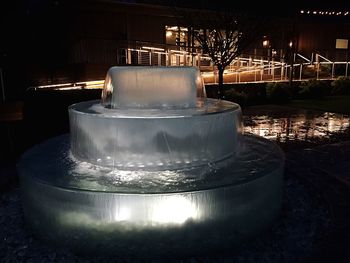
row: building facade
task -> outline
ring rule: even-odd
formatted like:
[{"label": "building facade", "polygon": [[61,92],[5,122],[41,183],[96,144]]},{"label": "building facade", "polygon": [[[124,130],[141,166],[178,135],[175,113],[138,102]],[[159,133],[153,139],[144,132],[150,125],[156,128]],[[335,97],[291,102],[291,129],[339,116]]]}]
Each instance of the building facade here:
[{"label": "building facade", "polygon": [[[110,66],[130,64],[137,65],[152,65],[153,60],[162,65],[187,65],[194,62],[193,53],[191,59],[181,55],[181,52],[187,52],[197,46],[186,24],[177,15],[189,7],[181,7],[174,11],[174,6],[150,1],[96,1],[28,1],[20,9],[13,7],[2,18],[6,26],[5,40],[1,45],[1,66],[4,86],[9,87],[16,85],[26,87],[36,85],[102,79]],[[348,10],[325,8],[298,7],[286,12],[282,10],[278,14],[269,13],[273,22],[271,28],[245,52],[248,56],[290,62],[293,53],[298,53],[308,59],[312,60],[325,58],[331,61],[349,61],[350,17]],[[166,55],[169,50],[180,53],[172,58]],[[131,52],[126,50],[148,50],[158,51],[156,52]],[[195,52],[202,52],[196,48]],[[164,55],[155,55],[164,52]]]}]

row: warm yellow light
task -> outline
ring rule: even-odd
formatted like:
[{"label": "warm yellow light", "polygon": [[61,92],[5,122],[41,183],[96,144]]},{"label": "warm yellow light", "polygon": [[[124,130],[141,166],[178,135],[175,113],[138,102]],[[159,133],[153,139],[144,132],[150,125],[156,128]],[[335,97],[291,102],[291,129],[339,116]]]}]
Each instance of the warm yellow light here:
[{"label": "warm yellow light", "polygon": [[172,31],[166,31],[166,37],[171,37],[172,35]]},{"label": "warm yellow light", "polygon": [[147,46],[144,46],[141,48],[146,49],[155,50],[160,51],[164,51],[164,49],[162,48],[151,47]]},{"label": "warm yellow light", "polygon": [[178,53],[183,54],[188,53],[186,51],[176,50],[170,50],[171,53]]},{"label": "warm yellow light", "polygon": [[290,41],[289,44],[290,49],[293,45],[293,41]]},{"label": "warm yellow light", "polygon": [[88,85],[98,85],[103,84],[104,80],[96,80],[92,81],[87,81],[85,82],[87,86]]},{"label": "warm yellow light", "polygon": [[76,86],[72,87],[67,87],[57,88],[53,88],[53,90],[77,90],[82,89],[82,86]]},{"label": "warm yellow light", "polygon": [[266,47],[267,47],[269,42],[267,41],[269,40],[264,40],[263,42],[263,46]]}]

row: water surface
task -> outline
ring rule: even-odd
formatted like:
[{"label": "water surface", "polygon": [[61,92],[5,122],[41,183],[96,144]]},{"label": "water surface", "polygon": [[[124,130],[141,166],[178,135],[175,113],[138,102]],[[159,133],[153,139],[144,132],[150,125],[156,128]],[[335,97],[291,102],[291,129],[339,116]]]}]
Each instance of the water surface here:
[{"label": "water surface", "polygon": [[350,115],[336,113],[304,110],[293,108],[277,106],[253,106],[255,107],[250,107],[243,111],[244,132],[248,133],[252,133],[277,142],[298,141],[303,141],[307,142],[315,140],[325,139],[329,139],[335,136],[344,135],[349,135],[350,140]]}]

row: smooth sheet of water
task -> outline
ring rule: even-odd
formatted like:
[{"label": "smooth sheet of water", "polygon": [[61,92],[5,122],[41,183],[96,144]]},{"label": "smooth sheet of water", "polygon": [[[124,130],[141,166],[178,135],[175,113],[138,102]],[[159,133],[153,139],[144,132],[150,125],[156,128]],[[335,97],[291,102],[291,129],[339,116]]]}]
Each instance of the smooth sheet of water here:
[{"label": "smooth sheet of water", "polygon": [[247,180],[251,180],[256,177],[263,176],[269,173],[278,166],[278,163],[283,163],[283,154],[276,145],[256,136],[244,136],[241,140],[239,151],[236,155],[232,157],[217,163],[208,163],[202,166],[179,170],[150,171],[144,170],[122,170],[94,165],[90,163],[78,161],[72,157],[70,150],[69,135],[63,135],[50,140],[31,149],[22,157],[19,168],[26,167],[26,169],[20,172],[29,176],[34,176],[41,182],[60,187],[73,189],[127,193],[159,193],[192,191],[209,189],[221,186],[243,183]]}]

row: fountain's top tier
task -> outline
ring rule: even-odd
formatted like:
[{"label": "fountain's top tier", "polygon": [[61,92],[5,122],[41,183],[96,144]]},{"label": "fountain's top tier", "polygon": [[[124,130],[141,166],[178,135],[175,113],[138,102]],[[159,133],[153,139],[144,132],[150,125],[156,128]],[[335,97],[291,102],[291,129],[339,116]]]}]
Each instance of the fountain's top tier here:
[{"label": "fountain's top tier", "polygon": [[127,66],[117,67],[118,66],[109,68],[106,77],[102,94],[102,104],[108,108],[143,108],[147,109],[168,108],[192,108],[196,107],[197,97],[205,97],[204,84],[199,70],[195,67],[165,67],[149,66],[137,67]]}]

